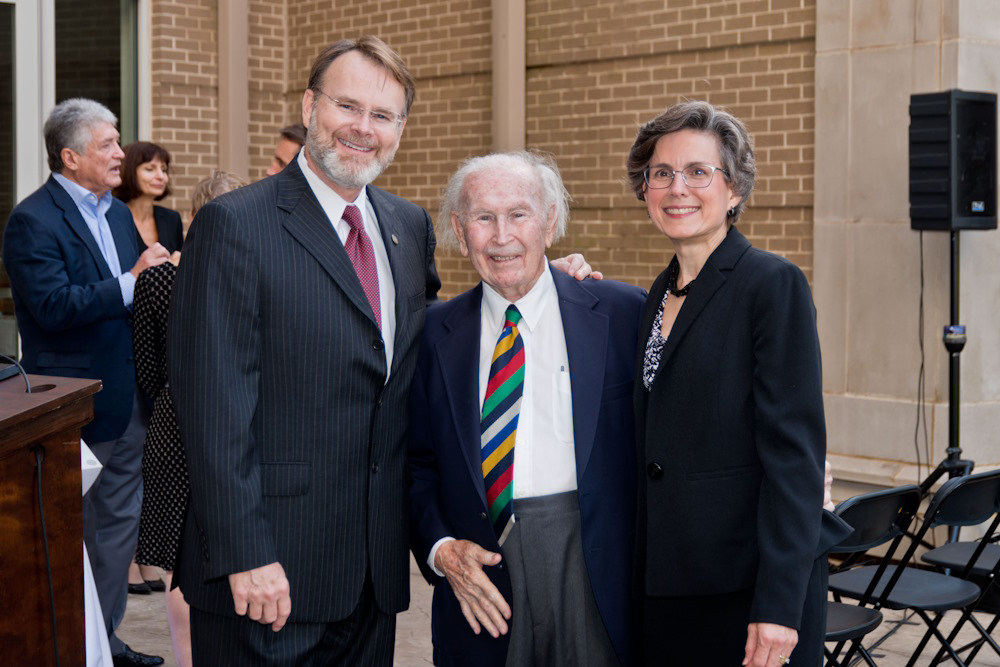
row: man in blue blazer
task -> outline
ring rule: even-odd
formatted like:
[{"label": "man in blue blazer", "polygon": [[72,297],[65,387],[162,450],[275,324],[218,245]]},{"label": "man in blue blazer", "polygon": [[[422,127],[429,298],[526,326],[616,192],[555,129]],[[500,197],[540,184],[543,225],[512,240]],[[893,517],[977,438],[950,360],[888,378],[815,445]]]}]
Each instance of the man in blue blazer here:
[{"label": "man in blue blazer", "polygon": [[[413,550],[427,580],[435,586],[432,616],[434,660],[436,665],[631,664],[630,562],[634,538],[636,479],[631,395],[638,322],[645,295],[641,289],[610,281],[577,281],[549,268],[543,252],[564,231],[569,199],[554,162],[535,153],[499,153],[465,161],[445,190],[439,228],[451,227],[452,241],[477,269],[483,283],[453,300],[429,307],[410,399],[410,503]],[[495,341],[516,335],[523,343],[523,366],[506,374],[520,383],[519,399],[505,414],[513,425],[487,424],[483,417],[498,400],[491,391],[504,371],[491,372]],[[495,521],[503,493],[493,499],[496,477],[512,498],[513,521]],[[512,481],[494,470],[508,464]],[[508,429],[498,439],[490,441],[495,429]]]},{"label": "man in blue blazer", "polygon": [[13,209],[5,228],[2,255],[10,280],[22,347],[22,363],[27,371],[46,375],[100,379],[104,387],[94,398],[94,420],[82,428],[82,436],[104,467],[84,501],[84,535],[116,665],[159,664],[161,659],[133,652],[113,635],[125,609],[128,566],[136,545],[140,505],[142,447],[148,412],[135,387],[130,315],[134,283],[141,270],[167,260],[168,253],[159,243],[139,254],[133,221],[127,206],[111,196],[111,189],[120,184],[119,166],[124,155],[118,143],[117,119],[106,107],[92,100],[77,98],[64,101],[55,107],[43,127],[52,177]]}]

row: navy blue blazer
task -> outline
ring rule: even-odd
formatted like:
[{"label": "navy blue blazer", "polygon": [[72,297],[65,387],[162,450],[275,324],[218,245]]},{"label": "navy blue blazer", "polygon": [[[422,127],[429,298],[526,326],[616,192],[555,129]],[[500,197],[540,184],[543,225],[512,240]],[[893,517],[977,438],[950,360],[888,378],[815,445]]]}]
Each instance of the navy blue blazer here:
[{"label": "navy blue blazer", "polygon": [[[94,399],[94,420],[82,428],[82,438],[93,443],[114,440],[124,432],[130,418],[135,390],[135,372],[132,352],[130,315],[123,303],[118,277],[112,274],[94,238],[72,198],[52,176],[45,184],[14,207],[5,227],[2,255],[10,279],[17,323],[22,341],[22,364],[28,372],[56,376],[100,379],[104,386]],[[122,271],[131,270],[138,258],[135,228],[129,208],[114,197],[106,216],[114,239]]]},{"label": "navy blue blazer", "polygon": [[174,579],[192,606],[212,613],[235,616],[227,575],[279,561],[290,581],[291,622],[331,622],[347,617],[356,607],[367,575],[371,579],[377,604],[384,613],[401,612],[408,604],[409,568],[406,510],[406,452],[407,402],[426,302],[440,287],[433,260],[435,243],[431,222],[424,209],[370,185],[367,193],[378,219],[394,282],[396,326],[391,373],[386,367],[382,336],[351,261],[295,160],[279,174],[217,198],[199,209],[186,240],[170,307],[167,340],[168,375],[190,472],[191,500]]},{"label": "navy blue blazer", "polygon": [[[410,399],[410,504],[413,551],[426,579],[435,586],[431,618],[435,665],[504,665],[509,637],[491,638],[487,632],[473,634],[447,581],[435,575],[425,562],[434,543],[443,536],[472,540],[488,550],[501,551],[488,519],[480,457],[479,354],[481,285],[452,300],[429,308]],[[632,661],[630,582],[636,495],[633,412],[631,402],[637,327],[644,300],[644,290],[613,281],[578,281],[558,271],[553,272],[565,333],[570,369],[577,476],[585,560],[596,602],[617,654],[625,665]],[[512,600],[510,579],[503,563],[484,569],[508,602]]]}]

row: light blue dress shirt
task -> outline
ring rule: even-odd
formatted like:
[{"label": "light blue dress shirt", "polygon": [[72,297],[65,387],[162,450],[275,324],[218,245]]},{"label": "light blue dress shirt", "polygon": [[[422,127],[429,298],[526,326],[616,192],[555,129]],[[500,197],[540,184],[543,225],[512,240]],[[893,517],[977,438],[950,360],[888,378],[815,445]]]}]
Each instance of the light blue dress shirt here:
[{"label": "light blue dress shirt", "polygon": [[123,272],[112,233],[106,215],[111,205],[113,197],[110,191],[106,192],[99,199],[95,194],[60,174],[53,174],[54,179],[65,189],[75,203],[89,230],[93,236],[112,274],[118,278],[124,306],[131,310],[136,279],[127,269]]}]

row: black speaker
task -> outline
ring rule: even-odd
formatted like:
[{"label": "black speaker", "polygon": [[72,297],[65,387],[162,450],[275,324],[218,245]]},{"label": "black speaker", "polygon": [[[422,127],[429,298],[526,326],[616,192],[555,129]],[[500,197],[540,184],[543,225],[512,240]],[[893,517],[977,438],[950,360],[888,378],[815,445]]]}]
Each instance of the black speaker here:
[{"label": "black speaker", "polygon": [[910,99],[909,153],[909,191],[911,229],[941,231],[997,228],[997,94],[970,92],[954,89],[945,92],[912,95]]}]

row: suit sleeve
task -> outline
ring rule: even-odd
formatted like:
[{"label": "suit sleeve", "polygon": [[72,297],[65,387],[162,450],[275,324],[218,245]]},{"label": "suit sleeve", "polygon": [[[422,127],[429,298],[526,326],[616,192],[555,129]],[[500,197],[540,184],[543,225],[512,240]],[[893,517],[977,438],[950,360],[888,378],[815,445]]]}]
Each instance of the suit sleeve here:
[{"label": "suit sleeve", "polygon": [[426,211],[423,211],[427,242],[426,246],[425,265],[425,297],[427,305],[437,301],[437,294],[441,286],[441,283],[436,268],[435,257],[436,239],[432,222]]},{"label": "suit sleeve", "polygon": [[821,365],[815,310],[807,281],[797,266],[781,261],[772,271],[763,271],[754,306],[754,369],[755,435],[757,452],[764,471],[757,520],[760,557],[751,621],[773,623],[797,629],[819,538],[822,513],[824,459],[826,447],[821,378]]},{"label": "suit sleeve", "polygon": [[87,326],[101,321],[127,317],[128,312],[125,306],[118,278],[114,277],[85,284],[72,284],[69,261],[86,261],[87,258],[68,258],[51,224],[37,218],[33,212],[15,211],[8,220],[4,236],[3,261],[13,287],[21,297],[31,316],[44,331],[51,332],[65,331]]},{"label": "suit sleeve", "polygon": [[429,362],[424,356],[428,346],[422,346],[421,357],[411,385],[410,402],[410,420],[408,460],[410,488],[411,544],[418,565],[427,581],[433,584],[440,580],[427,563],[430,550],[440,538],[454,534],[444,516],[438,491],[440,480],[436,459],[433,428],[434,414],[423,373]]},{"label": "suit sleeve", "polygon": [[210,579],[277,562],[272,530],[263,505],[260,458],[251,430],[258,400],[261,346],[258,319],[258,240],[252,227],[231,209],[212,201],[199,211],[183,254],[171,303],[168,330],[168,375],[189,468],[193,517],[207,553],[206,571]]}]

